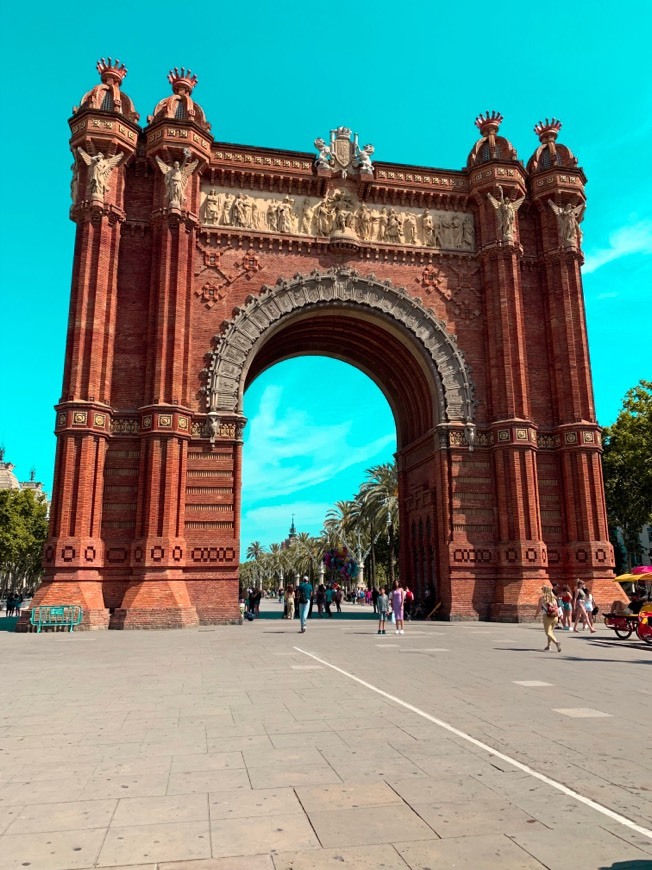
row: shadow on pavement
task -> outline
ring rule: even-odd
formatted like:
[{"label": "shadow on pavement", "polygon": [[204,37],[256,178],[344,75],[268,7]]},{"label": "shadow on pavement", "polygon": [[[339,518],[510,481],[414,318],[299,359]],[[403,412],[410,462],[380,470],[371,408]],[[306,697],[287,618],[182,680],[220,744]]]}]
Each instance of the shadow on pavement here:
[{"label": "shadow on pavement", "polygon": [[14,632],[16,624],[19,618],[15,616],[10,617],[0,617],[0,631]]}]

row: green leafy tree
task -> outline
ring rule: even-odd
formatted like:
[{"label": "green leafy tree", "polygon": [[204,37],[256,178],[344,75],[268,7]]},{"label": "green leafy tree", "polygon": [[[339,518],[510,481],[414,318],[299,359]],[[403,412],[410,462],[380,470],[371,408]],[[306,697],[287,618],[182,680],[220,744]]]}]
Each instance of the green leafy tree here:
[{"label": "green leafy tree", "polygon": [[0,571],[3,593],[26,586],[32,587],[38,584],[42,572],[41,561],[43,544],[47,535],[47,503],[43,496],[31,490],[2,490],[0,494]]},{"label": "green leafy tree", "polygon": [[368,522],[371,528],[378,530],[385,526],[387,531],[387,542],[388,580],[391,585],[395,579],[394,565],[398,548],[399,516],[398,493],[398,471],[395,463],[385,463],[371,468],[367,470],[368,479],[361,485],[358,497],[362,507],[362,514]]},{"label": "green leafy tree", "polygon": [[628,391],[623,401],[623,406],[614,424],[605,429],[603,463],[607,509],[612,541],[615,536],[615,530],[620,529],[623,539],[627,569],[638,563],[641,556],[639,535],[643,526],[652,521],[652,381],[641,380],[638,385]]}]

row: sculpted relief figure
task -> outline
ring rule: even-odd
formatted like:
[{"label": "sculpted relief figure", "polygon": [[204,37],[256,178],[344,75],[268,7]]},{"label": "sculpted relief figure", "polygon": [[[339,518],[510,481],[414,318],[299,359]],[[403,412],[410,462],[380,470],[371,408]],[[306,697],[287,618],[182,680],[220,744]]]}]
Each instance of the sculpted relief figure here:
[{"label": "sculpted relief figure", "polygon": [[424,210],[421,216],[421,222],[424,244],[431,247],[435,247],[435,238],[433,218],[427,209]]},{"label": "sculpted relief figure", "polygon": [[91,199],[103,201],[108,188],[109,178],[113,170],[122,160],[125,155],[121,152],[110,158],[105,158],[102,152],[92,157],[82,148],[78,147],[77,151],[88,168],[87,179],[87,196]]},{"label": "sculpted relief figure", "polygon": [[397,243],[402,243],[402,222],[400,217],[394,209],[391,207],[387,215],[387,221],[384,233],[384,240],[388,242]]},{"label": "sculpted relief figure", "polygon": [[318,169],[331,169],[331,167],[333,160],[331,149],[322,138],[317,138],[314,142],[314,147],[318,150],[318,154],[315,160],[315,167]]},{"label": "sculpted relief figure", "polygon": [[181,165],[178,161],[174,161],[172,165],[167,165],[157,154],[155,158],[158,166],[164,177],[164,181],[166,190],[166,206],[176,208],[182,208],[184,204],[186,187],[190,177],[198,164],[198,159],[188,163],[191,153],[188,149],[184,149],[184,156]]},{"label": "sculpted relief figure", "polygon": [[408,213],[403,223],[403,230],[406,244],[413,244],[411,245],[417,244],[417,232],[416,219],[414,215]]},{"label": "sculpted relief figure", "polygon": [[287,196],[286,196],[281,203],[277,205],[277,226],[278,232],[285,233],[293,233],[293,210],[294,200]]},{"label": "sculpted relief figure", "polygon": [[314,212],[314,219],[316,235],[321,236],[329,236],[331,232],[331,213],[324,201],[320,201],[317,206]]},{"label": "sculpted relief figure", "polygon": [[379,241],[385,241],[386,237],[386,229],[388,221],[387,212],[386,208],[383,206],[377,219],[378,225],[378,230],[377,237]]},{"label": "sculpted relief figure", "polygon": [[298,222],[298,230],[299,234],[310,234],[311,221],[312,217],[310,202],[309,198],[304,198],[299,211]]},{"label": "sculpted relief figure", "polygon": [[204,205],[204,222],[208,224],[216,224],[219,222],[220,214],[220,197],[215,190],[210,190],[206,198]]},{"label": "sculpted relief figure", "polygon": [[275,202],[271,202],[267,208],[266,217],[267,225],[268,229],[274,232],[278,232],[277,212],[277,208]]},{"label": "sculpted relief figure", "polygon": [[374,220],[372,213],[366,204],[362,202],[357,215],[357,227],[359,236],[364,240],[370,240],[372,236]]},{"label": "sculpted relief figure", "polygon": [[498,189],[500,199],[497,200],[491,193],[487,193],[487,196],[496,213],[497,225],[499,239],[504,242],[513,242],[516,224],[516,214],[521,205],[524,200],[524,196],[513,201],[505,199],[502,187],[499,184]]},{"label": "sculpted relief figure", "polygon": [[470,215],[465,215],[463,219],[462,228],[462,246],[470,250],[474,249],[475,245],[475,239],[473,219]]},{"label": "sculpted relief figure", "polygon": [[233,206],[234,198],[231,194],[227,194],[223,206],[221,223],[225,226],[230,226],[231,222],[232,206]]},{"label": "sculpted relief figure", "polygon": [[76,204],[78,195],[79,177],[79,171],[77,162],[75,159],[71,167],[72,174],[70,186],[70,194],[72,202],[72,206]]},{"label": "sculpted relief figure", "polygon": [[560,240],[564,247],[580,247],[583,235],[578,222],[582,220],[584,208],[583,204],[573,207],[570,203],[566,203],[562,208],[551,200],[548,200],[549,204],[555,215],[557,222]]}]

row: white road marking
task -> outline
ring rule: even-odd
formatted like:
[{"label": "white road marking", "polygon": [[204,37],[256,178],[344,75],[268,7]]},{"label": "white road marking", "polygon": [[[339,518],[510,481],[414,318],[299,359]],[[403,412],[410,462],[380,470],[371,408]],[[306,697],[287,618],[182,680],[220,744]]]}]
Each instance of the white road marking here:
[{"label": "white road marking", "polygon": [[525,764],[505,754],[444,721],[435,717],[407,702],[389,693],[343,669],[307,651],[295,646],[295,650],[315,660],[370,690],[452,733],[493,756],[509,764],[539,780],[622,825],[652,840],[652,829],[646,828],[636,823],[624,816],[537,771]]},{"label": "white road marking", "polygon": [[376,644],[377,649],[378,648],[387,649],[399,649],[399,648],[396,644],[392,645],[388,643],[383,643],[385,644]]},{"label": "white road marking", "polygon": [[514,684],[526,687],[548,687],[554,685],[547,682],[540,681],[534,680],[526,680],[524,681],[512,681]]},{"label": "white road marking", "polygon": [[590,708],[553,708],[553,711],[574,718],[593,718],[610,717],[613,715],[601,711]]}]

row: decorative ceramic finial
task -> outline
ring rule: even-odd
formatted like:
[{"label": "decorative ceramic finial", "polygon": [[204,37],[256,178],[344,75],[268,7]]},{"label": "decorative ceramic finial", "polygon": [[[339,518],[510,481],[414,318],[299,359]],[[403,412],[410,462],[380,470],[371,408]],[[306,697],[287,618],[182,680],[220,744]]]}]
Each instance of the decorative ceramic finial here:
[{"label": "decorative ceramic finial", "polygon": [[189,69],[187,70],[183,67],[179,68],[175,68],[169,71],[167,80],[171,83],[174,94],[180,93],[181,88],[191,92],[198,82],[198,77]]},{"label": "decorative ceramic finial", "polygon": [[122,81],[127,74],[128,69],[118,60],[113,61],[109,56],[106,60],[102,58],[97,62],[96,67],[100,75],[102,82],[106,83],[109,81],[113,81],[119,86]]}]

